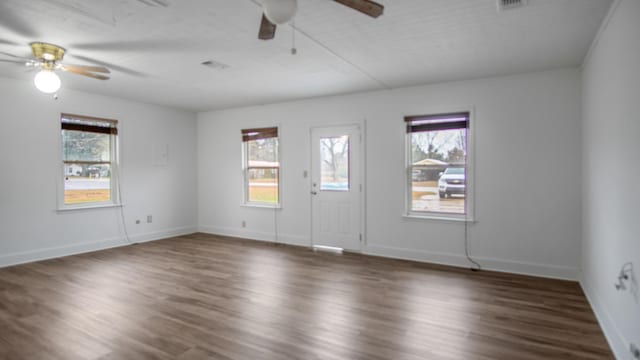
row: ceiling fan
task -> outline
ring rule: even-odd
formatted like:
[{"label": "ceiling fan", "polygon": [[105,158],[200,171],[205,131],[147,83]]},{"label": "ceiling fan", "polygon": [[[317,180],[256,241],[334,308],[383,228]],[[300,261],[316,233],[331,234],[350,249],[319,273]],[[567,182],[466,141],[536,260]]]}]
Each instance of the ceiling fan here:
[{"label": "ceiling fan", "polygon": [[61,62],[65,54],[66,50],[59,46],[53,44],[41,42],[32,42],[30,45],[34,58],[25,58],[1,51],[0,54],[13,58],[14,59],[0,59],[0,62],[8,62],[22,64],[28,67],[41,69],[36,75],[34,79],[35,86],[41,91],[47,93],[55,93],[60,87],[60,79],[54,71],[59,70],[64,71],[101,80],[107,80],[111,77],[105,74],[110,74],[110,70],[105,67],[99,66],[75,65],[63,63]]},{"label": "ceiling fan", "polygon": [[[281,25],[290,21],[296,13],[297,7],[297,0],[263,0],[263,11],[258,38],[262,40],[269,40],[274,38],[277,25]],[[376,18],[383,14],[384,6],[371,0],[333,0],[336,2],[355,10],[370,16]]]}]

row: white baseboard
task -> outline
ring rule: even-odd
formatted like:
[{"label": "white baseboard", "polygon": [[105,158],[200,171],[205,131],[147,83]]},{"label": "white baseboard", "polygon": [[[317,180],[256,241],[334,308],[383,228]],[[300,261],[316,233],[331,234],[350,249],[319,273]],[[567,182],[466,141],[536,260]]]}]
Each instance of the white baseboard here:
[{"label": "white baseboard", "polygon": [[586,280],[587,279],[582,278],[580,284],[590,305],[593,310],[601,328],[609,345],[613,352],[616,359],[624,359],[629,358],[629,351],[627,345],[628,343],[618,328],[598,296]]},{"label": "white baseboard", "polygon": [[[474,257],[485,269],[496,271],[577,281],[579,277],[579,268],[534,263],[520,262],[497,259]],[[467,268],[471,265],[464,255],[432,252],[376,245],[368,245],[363,249],[362,254],[432,263]],[[279,234],[277,240],[273,233],[252,231],[244,228],[228,228],[206,225],[202,225],[198,227],[198,232],[264,241],[274,242],[307,247],[311,247],[311,239],[307,237],[296,236],[288,234]]]},{"label": "white baseboard", "polygon": [[164,230],[153,232],[129,236],[130,241],[134,243],[138,243],[151,241],[184,235],[191,234],[197,232],[197,228],[194,224],[194,226],[181,227]]},{"label": "white baseboard", "polygon": [[391,258],[424,262],[460,267],[469,267],[470,265],[468,261],[462,256],[447,253],[429,252],[400,248],[368,244],[363,250],[364,254]]},{"label": "white baseboard", "polygon": [[276,238],[275,234],[271,232],[263,232],[253,231],[243,228],[229,228],[206,225],[198,226],[198,232],[206,233],[214,235],[218,235],[234,237],[263,241],[280,243],[298,246],[309,247],[311,246],[311,241],[309,237],[298,236],[289,234],[285,234],[279,233]]},{"label": "white baseboard", "polygon": [[[483,269],[487,270],[559,279],[577,281],[579,277],[579,268],[562,266],[506,260],[487,258],[472,256],[474,260],[481,264]],[[464,255],[446,253],[430,252],[412,249],[399,248],[368,244],[362,253],[371,255],[410,260],[433,263],[452,266],[469,268],[473,266]]]},{"label": "white baseboard", "polygon": [[[577,281],[579,277],[579,268],[562,266],[497,259],[472,256],[473,259],[479,263],[483,269],[488,270],[518,274],[528,275],[566,280]],[[366,254],[393,258],[418,261],[466,268],[475,267],[464,255],[446,253],[422,251],[413,249],[397,248],[370,244],[365,247],[364,253]]]},{"label": "white baseboard", "polygon": [[[78,254],[122,246],[130,244],[122,237],[112,238],[76,244],[27,251],[8,254],[0,256],[0,268],[10,266],[26,263]],[[132,243],[149,241],[189,234],[196,232],[196,227],[181,227],[151,233],[141,234],[129,237]]]}]

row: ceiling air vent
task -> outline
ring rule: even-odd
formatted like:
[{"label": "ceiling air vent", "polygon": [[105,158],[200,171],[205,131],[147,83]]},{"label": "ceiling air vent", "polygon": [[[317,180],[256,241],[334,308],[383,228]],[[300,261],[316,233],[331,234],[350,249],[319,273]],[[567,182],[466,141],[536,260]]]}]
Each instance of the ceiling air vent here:
[{"label": "ceiling air vent", "polygon": [[497,0],[497,5],[498,11],[508,10],[513,9],[519,8],[524,6],[527,4],[527,0]]}]

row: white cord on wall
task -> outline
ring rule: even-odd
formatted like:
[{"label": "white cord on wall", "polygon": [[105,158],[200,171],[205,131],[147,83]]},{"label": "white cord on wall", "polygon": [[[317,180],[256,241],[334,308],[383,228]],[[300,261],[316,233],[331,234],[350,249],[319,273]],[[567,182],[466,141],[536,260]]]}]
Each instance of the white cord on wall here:
[{"label": "white cord on wall", "polygon": [[[471,269],[473,271],[478,271],[482,269],[481,265],[470,256],[469,249],[469,220],[468,216],[469,212],[466,206],[468,204],[467,199],[468,192],[465,196],[465,208],[464,231],[464,243],[465,255],[468,261],[474,265]],[[469,172],[468,171],[468,161],[465,161],[464,172],[465,170],[465,181],[468,185],[467,181]],[[468,188],[465,184],[465,189],[469,190]]]},{"label": "white cord on wall", "polygon": [[124,212],[124,205],[122,199],[122,185],[119,168],[116,168],[116,174],[118,186],[117,187],[118,199],[120,210],[121,219],[123,227],[126,242],[130,244],[133,244],[130,239],[127,229],[125,217]]},{"label": "white cord on wall", "polygon": [[481,265],[470,256],[468,245],[468,230],[469,222],[466,214],[465,216],[465,220],[464,225],[465,229],[464,236],[464,240],[465,254],[468,261],[475,265],[475,268],[471,268],[472,271],[478,271],[482,269]]},{"label": "white cord on wall", "polygon": [[274,241],[277,242],[278,242],[278,225],[277,216],[278,208],[276,207],[273,208],[274,220]]}]

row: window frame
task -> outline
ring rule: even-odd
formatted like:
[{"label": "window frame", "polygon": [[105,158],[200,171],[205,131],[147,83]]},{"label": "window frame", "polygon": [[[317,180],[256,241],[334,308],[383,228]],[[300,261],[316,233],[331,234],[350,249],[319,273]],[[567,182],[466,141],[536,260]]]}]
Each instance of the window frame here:
[{"label": "window frame", "polygon": [[[405,204],[403,217],[417,219],[471,222],[475,222],[475,143],[474,139],[475,135],[475,115],[473,107],[462,107],[455,110],[447,109],[443,109],[432,111],[425,111],[423,115],[408,115],[403,118],[402,129],[404,138],[405,154],[405,162],[404,166],[405,178]],[[467,150],[465,167],[466,171],[465,179],[466,183],[466,191],[464,200],[465,214],[450,213],[434,211],[420,211],[412,210],[412,162],[411,133],[407,129],[408,123],[408,119],[414,119],[444,116],[451,114],[462,114],[467,113]]]},{"label": "window frame", "polygon": [[[261,208],[271,208],[280,209],[282,206],[282,189],[281,185],[282,175],[281,152],[281,141],[280,137],[281,133],[280,126],[270,126],[272,127],[246,128],[241,129],[242,139],[241,147],[242,149],[242,165],[243,193],[242,206]],[[277,169],[277,202],[275,203],[256,201],[249,201],[249,171],[252,169]],[[249,152],[248,145],[250,140],[267,139],[270,138],[277,138],[276,162],[278,163],[278,167],[252,166],[248,166]],[[261,133],[252,139],[245,140],[251,132],[256,132]],[[267,136],[270,134],[276,136]]]},{"label": "window frame", "polygon": [[[61,113],[60,118],[59,147],[60,165],[60,169],[58,197],[58,211],[99,208],[121,206],[119,191],[119,137],[119,120],[66,113]],[[69,161],[65,160],[64,151],[64,140],[62,135],[64,119],[85,121],[110,123],[109,131],[110,141],[109,147],[110,155],[110,162],[97,161],[96,164],[101,163],[108,163],[110,167],[110,177],[109,181],[110,191],[110,199],[107,201],[98,201],[69,204],[65,203],[65,180],[66,174],[65,169],[65,165],[69,163],[93,163],[93,161]]]}]

